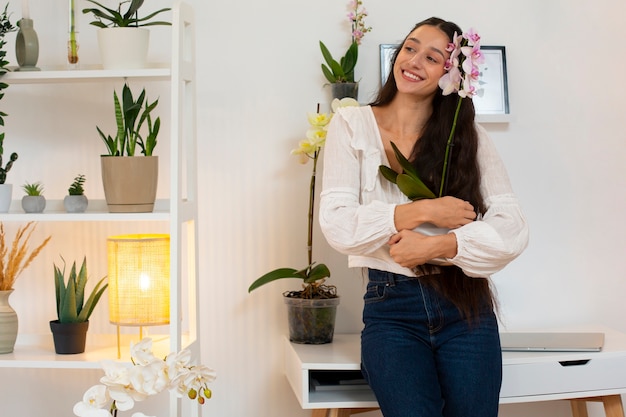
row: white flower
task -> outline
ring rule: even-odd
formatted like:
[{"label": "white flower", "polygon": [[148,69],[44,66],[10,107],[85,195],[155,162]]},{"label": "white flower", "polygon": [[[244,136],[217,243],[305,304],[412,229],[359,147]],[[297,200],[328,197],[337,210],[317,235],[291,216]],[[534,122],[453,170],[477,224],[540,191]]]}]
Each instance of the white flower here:
[{"label": "white flower", "polygon": [[95,385],[90,388],[84,393],[82,401],[75,404],[73,411],[76,416],[83,417],[112,417],[108,410],[102,408],[107,407],[110,400],[106,386],[102,385]]},{"label": "white flower", "polygon": [[136,344],[132,343],[131,344],[130,352],[135,364],[140,365],[145,365],[150,363],[157,359],[152,352],[152,338],[145,338]]},{"label": "white flower", "polygon": [[167,367],[164,361],[160,360],[155,360],[147,365],[131,367],[130,376],[131,386],[139,393],[147,395],[154,395],[159,393],[168,387],[169,383],[169,379],[166,371]]},{"label": "white flower", "polygon": [[168,376],[170,380],[174,380],[179,374],[186,371],[190,367],[191,357],[191,352],[186,349],[178,353],[171,353],[166,357],[165,362],[168,368],[167,370]]},{"label": "white flower", "polygon": [[349,97],[344,97],[346,98],[339,99],[335,98],[331,103],[331,108],[334,113],[337,109],[341,107],[349,107],[353,106],[357,107],[360,106],[357,100],[354,99]]},{"label": "white flower", "polygon": [[203,365],[198,365],[188,370],[188,372],[180,374],[173,382],[175,386],[173,387],[179,395],[184,395],[192,389],[198,392],[200,391],[210,383],[216,379],[216,373],[214,370]]}]

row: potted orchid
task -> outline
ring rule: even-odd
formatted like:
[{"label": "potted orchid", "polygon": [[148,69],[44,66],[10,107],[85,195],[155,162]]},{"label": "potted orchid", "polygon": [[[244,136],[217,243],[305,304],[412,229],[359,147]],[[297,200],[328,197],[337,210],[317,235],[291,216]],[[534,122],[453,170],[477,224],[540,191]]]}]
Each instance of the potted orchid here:
[{"label": "potted orchid", "polygon": [[351,26],[351,43],[344,56],[338,61],[334,59],[325,44],[321,40],[319,43],[323,58],[326,64],[322,63],[321,68],[325,77],[331,85],[333,97],[340,99],[346,97],[357,99],[358,93],[358,82],[355,81],[354,72],[358,58],[358,48],[361,43],[362,39],[367,32],[371,31],[371,27],[366,26],[364,18],[368,15],[366,10],[362,5],[362,0],[351,0],[348,5],[349,11],[347,16]]},{"label": "potted orchid", "polygon": [[[122,363],[108,360],[101,363],[105,374],[100,380],[101,384],[90,387],[84,394],[82,401],[75,404],[73,411],[76,416],[83,417],[99,416],[106,417],[117,417],[118,411],[126,411],[132,409],[136,402],[142,401],[153,395],[166,391],[174,393],[179,397],[186,395],[189,399],[197,400],[199,404],[204,404],[206,400],[211,398],[212,392],[207,386],[217,378],[214,370],[203,365],[191,365],[191,352],[185,349],[177,353],[171,353],[163,359],[156,357],[152,351],[152,339],[145,338],[136,344],[131,344],[131,358],[133,366],[129,367]],[[132,417],[147,417],[143,413],[135,412]]]},{"label": "potted orchid", "polygon": [[379,166],[380,173],[388,180],[396,184],[399,188],[409,199],[414,200],[429,198],[442,197],[446,191],[446,177],[449,172],[457,120],[461,106],[462,100],[471,99],[477,93],[476,86],[480,74],[479,66],[484,63],[484,56],[480,49],[480,36],[472,29],[460,35],[455,32],[453,39],[446,50],[451,54],[445,64],[446,73],[440,78],[439,83],[443,95],[458,94],[458,98],[452,125],[447,141],[440,186],[437,195],[423,183],[414,167],[401,153],[392,141],[391,145],[396,157],[404,172],[399,173],[384,165]]},{"label": "potted orchid", "polygon": [[[303,286],[302,290],[288,291],[283,294],[284,300],[288,307],[288,316],[290,336],[290,340],[297,343],[321,344],[331,342],[333,338],[336,310],[339,300],[335,286],[325,284],[326,279],[330,277],[330,269],[324,264],[318,264],[313,261],[313,233],[315,188],[316,182],[317,163],[326,138],[326,128],[332,117],[332,113],[321,113],[318,106],[317,112],[308,114],[308,120],[310,127],[306,134],[306,139],[299,141],[299,147],[291,152],[300,158],[300,162],[304,164],[311,160],[313,164],[309,188],[308,223],[307,250],[308,263],[303,269],[287,268],[279,268],[269,272],[258,278],[249,286],[248,293],[268,283],[285,278],[295,278],[303,280]],[[354,99],[345,98],[341,100],[335,99],[332,105],[333,112],[339,107],[360,105]]]}]

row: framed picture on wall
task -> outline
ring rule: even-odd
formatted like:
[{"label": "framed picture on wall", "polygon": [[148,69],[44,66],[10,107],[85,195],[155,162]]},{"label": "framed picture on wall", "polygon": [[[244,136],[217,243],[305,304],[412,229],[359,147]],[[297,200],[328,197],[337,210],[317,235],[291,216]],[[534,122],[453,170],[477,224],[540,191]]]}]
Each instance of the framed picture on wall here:
[{"label": "framed picture on wall", "polygon": [[[479,88],[483,91],[472,98],[473,100],[477,115],[502,115],[509,114],[509,104],[505,46],[480,46],[485,58],[485,62],[481,67],[481,75],[479,81]],[[380,44],[380,64],[381,86],[385,83],[391,68],[391,61],[394,53],[401,44]]]}]

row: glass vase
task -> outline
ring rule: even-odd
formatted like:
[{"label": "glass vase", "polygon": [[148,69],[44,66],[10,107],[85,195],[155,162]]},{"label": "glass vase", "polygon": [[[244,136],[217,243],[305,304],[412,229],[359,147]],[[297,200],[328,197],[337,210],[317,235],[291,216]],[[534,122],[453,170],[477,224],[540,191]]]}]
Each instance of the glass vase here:
[{"label": "glass vase", "polygon": [[69,0],[68,11],[68,20],[69,24],[68,33],[68,46],[67,55],[68,63],[70,67],[77,67],[79,62],[78,49],[79,49],[78,36],[77,24],[75,12],[75,0]]}]

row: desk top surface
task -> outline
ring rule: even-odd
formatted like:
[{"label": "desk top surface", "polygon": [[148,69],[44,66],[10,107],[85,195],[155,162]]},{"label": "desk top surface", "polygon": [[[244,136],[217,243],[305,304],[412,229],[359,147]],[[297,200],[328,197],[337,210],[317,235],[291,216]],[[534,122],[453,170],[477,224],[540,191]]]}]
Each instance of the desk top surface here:
[{"label": "desk top surface", "polygon": [[[309,369],[341,369],[345,370],[360,369],[360,334],[335,334],[332,344],[312,345],[287,343],[297,354],[304,366]],[[578,331],[600,331],[605,333],[605,345],[601,352],[503,352],[503,365],[507,365],[559,361],[571,361],[585,359],[591,359],[599,357],[626,356],[626,334],[607,328],[598,326],[591,328],[586,328]],[[561,331],[577,331],[570,329],[561,329]],[[556,331],[551,329],[549,330],[542,329],[542,331]]]}]

